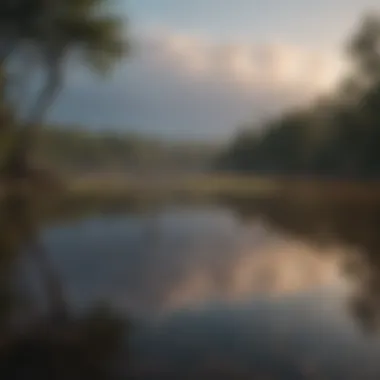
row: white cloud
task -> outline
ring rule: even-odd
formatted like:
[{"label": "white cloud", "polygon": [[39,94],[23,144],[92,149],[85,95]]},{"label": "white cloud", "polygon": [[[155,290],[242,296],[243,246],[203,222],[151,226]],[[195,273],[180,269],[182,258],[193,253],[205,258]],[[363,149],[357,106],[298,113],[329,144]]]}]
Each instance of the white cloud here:
[{"label": "white cloud", "polygon": [[[103,85],[90,79],[72,81],[57,112],[65,119],[78,118],[85,120],[91,115],[90,122],[101,125],[136,125],[147,131],[155,131],[178,136],[208,136],[212,137],[227,136],[240,124],[256,117],[261,118],[289,107],[307,102],[317,94],[332,87],[342,68],[339,59],[334,56],[283,43],[249,43],[245,42],[217,43],[198,36],[182,35],[160,30],[140,38],[136,45],[133,57],[118,70],[112,82]],[[68,106],[72,112],[67,112]]]},{"label": "white cloud", "polygon": [[[283,88],[294,89],[306,88],[313,93],[327,89],[332,86],[339,73],[341,66],[337,57],[282,43],[275,43],[257,44],[240,42],[230,43],[213,43],[201,38],[160,32],[154,38],[150,37],[143,42],[141,59],[160,64],[163,70],[168,68],[175,70],[175,74],[184,75],[196,79],[208,80],[212,78],[219,82],[227,79],[238,86],[245,85],[250,85],[253,91],[257,85],[261,90],[275,90]],[[155,47],[151,51],[152,43]]]}]

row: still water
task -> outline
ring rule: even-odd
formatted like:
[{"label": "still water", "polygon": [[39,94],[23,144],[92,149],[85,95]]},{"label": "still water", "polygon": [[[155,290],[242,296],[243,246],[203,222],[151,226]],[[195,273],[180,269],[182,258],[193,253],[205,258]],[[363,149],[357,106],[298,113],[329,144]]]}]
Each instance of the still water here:
[{"label": "still water", "polygon": [[347,204],[304,202],[289,199],[243,200],[225,199],[201,203],[178,202],[140,209],[135,207],[101,207],[81,212],[71,217],[71,212],[45,219],[38,229],[39,242],[44,248],[62,286],[65,299],[72,313],[80,314],[102,301],[131,323],[130,332],[124,339],[128,340],[128,375],[138,379],[323,379],[380,379],[380,264],[380,204]]}]

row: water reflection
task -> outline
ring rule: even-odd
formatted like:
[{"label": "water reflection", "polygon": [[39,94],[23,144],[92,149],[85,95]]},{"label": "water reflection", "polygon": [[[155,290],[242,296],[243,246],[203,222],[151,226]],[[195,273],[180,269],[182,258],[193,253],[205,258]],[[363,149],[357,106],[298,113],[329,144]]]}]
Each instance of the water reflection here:
[{"label": "water reflection", "polygon": [[356,287],[356,292],[350,303],[352,313],[365,330],[373,331],[378,329],[380,325],[380,236],[379,232],[380,224],[380,203],[372,202],[330,202],[324,201],[304,203],[291,199],[269,199],[265,201],[257,202],[230,199],[229,201],[245,218],[249,218],[253,215],[263,219],[277,230],[287,235],[325,248],[335,244],[345,245],[344,258],[341,266],[344,274]]},{"label": "water reflection", "polygon": [[[2,229],[1,301],[9,307],[2,307],[1,322],[2,331],[10,331],[9,326],[17,321],[25,326],[27,339],[17,337],[15,349],[4,348],[3,352],[12,355],[2,360],[11,368],[21,368],[14,364],[24,359],[25,367],[42,362],[58,347],[58,366],[71,364],[78,372],[108,376],[115,367],[115,358],[121,356],[122,368],[132,356],[133,378],[150,379],[201,378],[236,379],[243,378],[304,379],[308,378],[345,379],[378,379],[380,374],[380,339],[375,335],[380,321],[380,261],[378,257],[380,204],[370,203],[307,202],[293,199],[224,199],[201,204],[153,205],[121,200],[103,203],[66,200],[54,204],[48,213],[35,201],[11,198],[4,206]],[[132,316],[136,323],[132,335],[128,334],[133,356],[124,352],[126,317]],[[123,322],[106,309],[91,311],[98,300],[104,300],[123,316]],[[68,347],[65,342],[63,356],[61,338],[73,337]],[[40,347],[35,356],[25,355],[36,345]],[[52,326],[41,335],[41,321]],[[31,269],[39,275],[25,276]],[[18,306],[10,307],[9,299]],[[20,265],[25,269],[20,277]]]},{"label": "water reflection", "polygon": [[[323,256],[319,251],[297,241],[292,241],[263,226],[260,222],[242,224],[235,213],[218,208],[181,207],[167,208],[153,219],[148,215],[102,216],[64,227],[52,228],[45,233],[46,246],[54,247],[55,258],[69,287],[71,296],[79,305],[100,295],[140,317],[171,312],[181,308],[190,309],[199,307],[212,301],[239,302],[256,295],[283,295],[289,293],[303,292],[325,286],[343,286],[344,282],[339,269],[340,249],[332,246],[330,255]],[[69,256],[66,252],[76,252]]]},{"label": "water reflection", "polygon": [[[11,194],[2,201],[0,218],[0,374],[2,379],[66,379],[70,378],[91,379],[118,379],[125,370],[118,366],[116,360],[126,346],[126,321],[117,317],[108,307],[92,307],[81,315],[72,314],[64,292],[64,285],[59,276],[59,271],[55,270],[49,253],[40,239],[39,230],[41,220],[37,199],[25,194]],[[123,362],[127,360],[128,355],[123,355]]]}]

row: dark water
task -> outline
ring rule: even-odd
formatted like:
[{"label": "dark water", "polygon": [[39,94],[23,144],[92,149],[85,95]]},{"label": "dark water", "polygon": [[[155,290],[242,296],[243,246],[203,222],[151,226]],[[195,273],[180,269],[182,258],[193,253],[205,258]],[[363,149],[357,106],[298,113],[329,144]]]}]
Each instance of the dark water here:
[{"label": "dark water", "polygon": [[[224,199],[199,203],[178,202],[154,207],[120,203],[113,205],[104,204],[87,208],[81,203],[63,206],[53,214],[38,217],[38,228],[32,229],[26,222],[22,235],[38,236],[38,242],[47,255],[50,267],[55,270],[46,286],[52,291],[56,280],[60,285],[57,298],[62,298],[71,315],[80,315],[87,312],[95,304],[103,302],[129,323],[128,334],[121,334],[129,349],[122,360],[133,378],[156,379],[380,379],[380,333],[380,204],[368,203],[307,202],[291,199],[270,199],[252,200]],[[24,283],[34,284],[39,281],[29,274],[34,259],[22,260]],[[41,286],[29,285],[27,294],[36,293],[35,301],[43,309]],[[8,240],[15,232],[3,231]],[[93,345],[102,345],[102,341],[95,341]]]}]

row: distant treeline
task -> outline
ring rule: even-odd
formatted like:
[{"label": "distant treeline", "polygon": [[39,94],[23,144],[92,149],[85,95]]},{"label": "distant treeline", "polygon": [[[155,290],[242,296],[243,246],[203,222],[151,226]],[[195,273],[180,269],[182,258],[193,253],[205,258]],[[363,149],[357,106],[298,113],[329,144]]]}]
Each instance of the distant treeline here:
[{"label": "distant treeline", "polygon": [[[38,166],[56,171],[77,174],[86,173],[146,171],[166,171],[170,170],[193,171],[205,170],[212,166],[216,155],[216,148],[210,145],[198,143],[166,142],[156,139],[125,133],[98,131],[94,132],[87,129],[70,126],[49,126],[40,130],[40,135],[34,150],[34,159]],[[12,143],[12,138],[15,133],[11,127],[9,130],[2,133],[0,152],[0,161],[5,159],[8,148]]]},{"label": "distant treeline", "polygon": [[204,170],[211,166],[215,156],[216,148],[206,144],[197,143],[169,142],[137,135],[112,132],[91,132],[78,128],[50,128],[45,129],[41,135],[37,151],[38,155],[38,161],[63,169],[71,171],[103,171],[113,170],[120,171],[141,170],[146,171],[169,170]]},{"label": "distant treeline", "polygon": [[303,175],[345,177],[380,177],[380,18],[373,15],[364,19],[359,30],[350,41],[347,50],[352,69],[348,77],[343,80],[335,91],[327,97],[320,99],[312,106],[303,109],[293,110],[274,120],[268,122],[259,128],[252,126],[241,131],[219,160],[217,167],[230,170],[268,174]]}]

